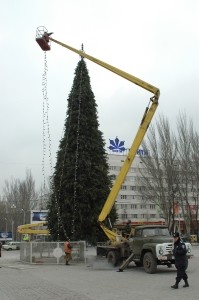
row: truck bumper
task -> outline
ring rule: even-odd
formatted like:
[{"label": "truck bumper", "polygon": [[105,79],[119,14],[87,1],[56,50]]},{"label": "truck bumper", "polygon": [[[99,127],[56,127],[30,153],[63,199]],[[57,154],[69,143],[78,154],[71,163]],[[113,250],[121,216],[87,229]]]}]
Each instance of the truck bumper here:
[{"label": "truck bumper", "polygon": [[169,255],[160,255],[158,256],[158,260],[163,261],[174,261],[175,259],[173,255],[171,254],[167,254]]}]

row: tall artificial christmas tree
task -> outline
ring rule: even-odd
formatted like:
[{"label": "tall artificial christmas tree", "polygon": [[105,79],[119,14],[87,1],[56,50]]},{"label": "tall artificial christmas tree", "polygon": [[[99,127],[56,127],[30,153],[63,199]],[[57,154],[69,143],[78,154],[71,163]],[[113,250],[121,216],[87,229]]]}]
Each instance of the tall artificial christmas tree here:
[{"label": "tall artificial christmas tree", "polygon": [[[54,174],[52,180],[52,194],[48,206],[49,211],[48,218],[48,226],[53,240],[85,240],[90,243],[94,244],[104,236],[97,222],[98,217],[109,193],[110,189],[110,180],[108,174],[108,168],[106,151],[102,133],[99,129],[97,111],[97,107],[94,95],[91,88],[90,79],[85,61],[82,57],[76,67],[74,79],[71,91],[68,98],[68,106],[65,124],[65,129],[64,136],[60,142]],[[114,208],[111,213],[113,222],[116,217]]]}]

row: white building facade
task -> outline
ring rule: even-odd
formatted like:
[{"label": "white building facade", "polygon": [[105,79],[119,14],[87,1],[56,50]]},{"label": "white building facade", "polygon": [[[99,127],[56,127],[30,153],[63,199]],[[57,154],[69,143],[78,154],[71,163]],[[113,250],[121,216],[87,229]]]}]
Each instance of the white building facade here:
[{"label": "white building facade", "polygon": [[[164,224],[164,220],[161,213],[154,203],[145,202],[141,192],[142,188],[144,188],[139,182],[140,174],[139,169],[145,166],[141,162],[140,155],[136,155],[132,165],[122,185],[117,197],[115,204],[116,209],[118,215],[117,224],[120,225],[126,224],[129,219],[133,225],[144,224]],[[108,154],[109,174],[113,183],[119,173],[122,166],[125,160],[127,155],[119,153]]]}]

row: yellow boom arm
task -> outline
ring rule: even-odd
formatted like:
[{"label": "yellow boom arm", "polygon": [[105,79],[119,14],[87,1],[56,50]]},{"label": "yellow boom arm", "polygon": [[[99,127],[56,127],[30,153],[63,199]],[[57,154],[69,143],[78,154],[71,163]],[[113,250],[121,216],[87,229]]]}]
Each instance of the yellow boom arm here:
[{"label": "yellow boom arm", "polygon": [[40,234],[47,235],[49,234],[49,230],[47,229],[42,229],[43,226],[47,226],[47,222],[46,221],[44,222],[30,224],[26,224],[18,226],[17,231],[18,233],[23,234]]},{"label": "yellow boom arm", "polygon": [[105,233],[111,241],[115,241],[117,234],[109,229],[105,227],[103,223],[109,214],[115,202],[120,189],[130,168],[135,157],[137,151],[144,137],[150,123],[153,117],[158,105],[158,101],[160,94],[159,89],[152,85],[119,69],[104,62],[98,59],[72,47],[56,40],[50,37],[49,38],[50,40],[78,54],[82,57],[86,58],[91,61],[120,76],[129,81],[154,94],[150,99],[150,105],[146,109],[140,125],[127,157],[114,184],[106,201],[98,218],[98,223],[99,221],[101,227]]},{"label": "yellow boom arm", "polygon": [[122,77],[147,90],[156,95],[157,98],[159,98],[159,89],[140,79],[121,70],[102,61],[92,56],[87,54],[84,52],[80,50],[78,50],[70,46],[60,42],[50,37],[49,38],[50,40],[66,48],[95,63]]}]

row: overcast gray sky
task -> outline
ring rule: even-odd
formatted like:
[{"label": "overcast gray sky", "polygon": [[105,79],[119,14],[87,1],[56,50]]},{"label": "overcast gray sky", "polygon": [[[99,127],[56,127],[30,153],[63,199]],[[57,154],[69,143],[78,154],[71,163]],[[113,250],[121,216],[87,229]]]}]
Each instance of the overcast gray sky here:
[{"label": "overcast gray sky", "polygon": [[[54,32],[53,38],[79,49],[84,42],[85,52],[125,71],[159,88],[161,93],[158,110],[153,123],[159,114],[164,114],[174,126],[176,118],[180,112],[186,112],[188,117],[192,119],[198,131],[199,125],[198,114],[199,110],[198,97],[199,69],[199,0],[142,0],[138,1],[132,0],[72,0],[0,0],[0,63],[1,97],[0,138],[1,142],[0,159],[0,195],[5,181],[14,178],[24,179],[27,168],[31,170],[38,188],[43,184],[42,167],[42,79],[44,59],[44,53],[35,41],[36,27],[43,25],[50,31]],[[145,108],[152,94],[98,66],[91,62],[87,62],[93,91],[98,105],[98,112],[100,127],[108,146],[109,138],[113,139],[117,136],[124,141],[126,148],[130,146],[142,117]],[[74,76],[74,71],[79,59],[78,55],[56,44],[52,44],[51,51],[47,52],[48,72],[49,121],[51,137],[53,166],[56,161],[56,153],[63,130],[68,96]],[[50,175],[49,160],[46,156],[46,175]]]}]

